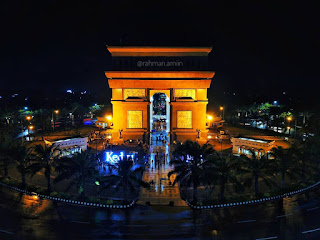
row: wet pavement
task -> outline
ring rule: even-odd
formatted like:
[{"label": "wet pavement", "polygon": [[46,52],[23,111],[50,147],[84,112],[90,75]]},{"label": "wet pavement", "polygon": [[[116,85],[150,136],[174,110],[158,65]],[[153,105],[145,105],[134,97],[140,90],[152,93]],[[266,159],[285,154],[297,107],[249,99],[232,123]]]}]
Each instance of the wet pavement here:
[{"label": "wet pavement", "polygon": [[285,199],[281,202],[272,202],[259,205],[246,206],[223,209],[195,211],[187,207],[153,206],[137,205],[130,209],[124,210],[109,210],[97,208],[81,207],[59,203],[55,204],[50,201],[43,200],[37,201],[0,187],[0,239],[241,239],[320,239],[320,190],[316,189],[312,192]]}]

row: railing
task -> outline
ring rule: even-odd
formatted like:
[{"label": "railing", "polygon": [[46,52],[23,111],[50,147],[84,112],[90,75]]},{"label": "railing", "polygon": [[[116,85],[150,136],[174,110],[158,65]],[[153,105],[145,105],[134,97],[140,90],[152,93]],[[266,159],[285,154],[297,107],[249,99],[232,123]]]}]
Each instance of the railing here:
[{"label": "railing", "polygon": [[134,199],[130,204],[122,205],[103,204],[90,202],[81,201],[65,199],[57,197],[47,196],[49,195],[44,195],[28,191],[14,187],[11,186],[0,182],[0,185],[15,191],[23,193],[30,195],[35,195],[41,198],[47,199],[50,200],[62,202],[72,204],[84,206],[89,206],[96,207],[105,208],[122,209],[131,207],[136,203],[137,199]]},{"label": "railing", "polygon": [[298,190],[283,194],[271,197],[247,201],[235,202],[231,203],[219,204],[202,206],[194,205],[188,202],[188,200],[186,200],[186,204],[187,203],[189,207],[196,209],[206,209],[221,208],[237,206],[246,205],[257,203],[261,203],[265,202],[279,199],[283,198],[297,194],[301,193],[317,186],[320,184],[320,181],[318,182],[305,188],[303,188]]}]

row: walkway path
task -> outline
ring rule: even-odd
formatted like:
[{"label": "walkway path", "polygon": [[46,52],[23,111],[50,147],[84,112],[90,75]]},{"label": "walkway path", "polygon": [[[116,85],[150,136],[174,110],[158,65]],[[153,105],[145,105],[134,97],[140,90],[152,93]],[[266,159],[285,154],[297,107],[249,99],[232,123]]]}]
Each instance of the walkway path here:
[{"label": "walkway path", "polygon": [[[149,161],[150,167],[145,171],[144,176],[144,181],[151,182],[153,183],[150,190],[146,189],[142,189],[140,199],[137,204],[163,205],[186,206],[188,205],[180,197],[178,185],[172,186],[170,183],[173,182],[174,176],[171,176],[171,181],[168,178],[168,173],[172,168],[169,164],[170,159],[169,148],[168,144],[161,141],[156,141],[156,137],[159,137],[161,132],[157,132],[152,134],[152,139],[150,149],[150,157]],[[163,137],[165,133],[166,132],[162,132]]]}]

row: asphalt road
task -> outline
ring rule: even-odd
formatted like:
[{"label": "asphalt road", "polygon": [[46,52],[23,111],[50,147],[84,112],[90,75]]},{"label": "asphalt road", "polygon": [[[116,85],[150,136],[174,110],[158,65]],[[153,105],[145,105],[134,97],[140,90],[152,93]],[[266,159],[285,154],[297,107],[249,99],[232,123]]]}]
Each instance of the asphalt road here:
[{"label": "asphalt road", "polygon": [[320,239],[320,189],[308,193],[285,199],[281,202],[275,202],[258,205],[234,207],[226,209],[194,211],[187,207],[147,206],[138,205],[128,210],[109,210],[54,203],[46,200],[36,200],[0,187],[0,239],[183,239],[261,239]]}]

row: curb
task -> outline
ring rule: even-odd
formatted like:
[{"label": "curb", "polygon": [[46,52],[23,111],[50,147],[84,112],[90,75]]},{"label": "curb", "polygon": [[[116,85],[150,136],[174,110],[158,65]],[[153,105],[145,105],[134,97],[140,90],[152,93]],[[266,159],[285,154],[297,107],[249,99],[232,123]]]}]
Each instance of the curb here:
[{"label": "curb", "polygon": [[31,195],[32,194],[38,196],[38,197],[50,200],[73,204],[83,206],[89,206],[105,208],[122,209],[132,207],[136,202],[136,200],[133,200],[130,204],[124,205],[113,205],[94,203],[90,202],[86,202],[74,200],[65,199],[56,197],[52,197],[47,195],[44,195],[33,192],[28,191],[14,187],[11,186],[0,182],[0,185],[15,191]]},{"label": "curb", "polygon": [[238,202],[229,203],[212,205],[202,206],[193,205],[186,200],[187,205],[192,208],[195,209],[205,209],[222,208],[235,206],[246,205],[257,203],[260,203],[275,200],[287,197],[288,196],[290,196],[301,193],[317,186],[320,185],[320,181],[318,181],[318,182],[311,185],[302,189],[301,189],[287,193],[285,193],[281,195],[265,198],[253,200],[248,201]]}]

